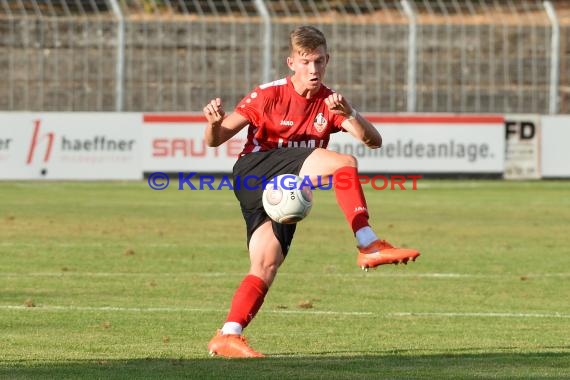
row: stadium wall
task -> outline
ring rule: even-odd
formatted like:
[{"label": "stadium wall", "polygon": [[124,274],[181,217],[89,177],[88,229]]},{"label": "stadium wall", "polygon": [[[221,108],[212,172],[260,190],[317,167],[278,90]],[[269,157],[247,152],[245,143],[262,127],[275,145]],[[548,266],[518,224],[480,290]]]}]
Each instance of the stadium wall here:
[{"label": "stadium wall", "polygon": [[308,0],[221,1],[203,0],[0,0],[0,111],[67,112],[200,112],[205,99],[222,98],[226,104],[236,104],[255,86],[287,75],[288,32],[300,24],[313,24],[326,32],[331,61],[327,69],[327,85],[341,93],[363,112],[505,113],[565,114],[570,112],[570,4],[567,0],[461,0],[340,0],[336,1]]},{"label": "stadium wall", "polygon": [[[158,171],[170,173],[183,172],[229,173],[245,141],[245,129],[221,147],[208,148],[203,138],[205,119],[199,114],[93,113],[23,113],[0,113],[0,180],[141,180],[146,173]],[[384,136],[384,147],[379,150],[368,149],[347,134],[334,134],[328,148],[357,156],[362,173],[380,173],[461,176],[489,176],[513,179],[570,178],[570,153],[562,144],[570,139],[570,116],[511,115],[393,114],[366,114]],[[311,141],[299,144],[311,146]]]}]

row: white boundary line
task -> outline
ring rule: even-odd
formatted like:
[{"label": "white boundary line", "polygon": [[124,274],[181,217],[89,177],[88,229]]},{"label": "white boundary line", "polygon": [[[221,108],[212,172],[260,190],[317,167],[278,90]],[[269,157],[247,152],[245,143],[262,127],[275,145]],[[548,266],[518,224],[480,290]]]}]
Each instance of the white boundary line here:
[{"label": "white boundary line", "polygon": [[442,318],[451,317],[479,317],[502,318],[570,318],[570,314],[565,314],[556,312],[548,313],[514,313],[492,312],[466,312],[462,313],[448,312],[421,312],[417,313],[411,312],[397,312],[393,313],[388,313],[388,315],[396,317],[437,317],[435,318],[444,317]]},{"label": "white boundary line", "polygon": [[[26,272],[22,273],[14,272],[0,272],[0,277],[59,277],[63,276],[84,277],[147,277],[209,277],[244,276],[244,272],[180,272],[176,273],[168,272],[87,272],[62,271],[60,272]],[[384,272],[378,271],[378,277],[426,278],[436,278],[451,279],[456,278],[460,279],[467,278],[491,278],[510,279],[517,278],[521,279],[570,277],[570,273],[526,273],[518,274],[512,273],[492,274],[448,273],[412,273],[414,272],[402,273]],[[363,273],[355,270],[355,273],[311,273],[311,276],[318,277],[347,277],[362,278],[374,273]],[[281,272],[277,276],[284,277],[306,276],[306,273],[286,272]]]},{"label": "white boundary line", "polygon": [[[226,309],[189,308],[165,307],[151,307],[147,308],[131,307],[125,307],[103,306],[99,307],[79,306],[44,306],[40,305],[34,307],[30,307],[22,305],[0,305],[0,310],[15,310],[48,311],[75,311],[98,312],[127,312],[144,313],[167,312],[203,313],[227,313]],[[343,316],[374,316],[373,312],[353,312],[310,310],[289,310],[280,309],[276,310],[264,310],[264,313],[281,314],[299,314],[320,315]]]},{"label": "white boundary line", "polygon": [[[128,248],[128,244],[120,242],[91,242],[75,243],[56,242],[52,243],[48,243],[47,246],[55,248],[85,247],[94,248],[92,247],[98,248],[121,247]],[[40,243],[11,242],[3,241],[5,242],[0,242],[0,247],[19,247],[24,248],[37,247],[41,245]],[[148,244],[144,244],[145,248],[164,248],[183,247],[187,247],[189,244],[167,243],[152,243]]]},{"label": "white boundary line", "polygon": [[[401,312],[377,313],[369,312],[339,311],[301,310],[265,310],[262,312],[271,314],[304,315],[356,316],[391,317],[420,317],[443,318],[465,317],[502,318],[561,318],[570,319],[570,314],[566,314],[557,312],[541,313],[487,312]],[[138,307],[125,307],[103,306],[99,307],[79,306],[43,306],[29,307],[21,305],[0,305],[0,310],[16,310],[21,311],[25,310],[36,311],[56,311],[71,312],[75,311],[96,312],[124,312],[145,313],[168,312],[201,313],[224,313],[228,310],[217,309],[197,308],[159,307],[140,308]]]}]

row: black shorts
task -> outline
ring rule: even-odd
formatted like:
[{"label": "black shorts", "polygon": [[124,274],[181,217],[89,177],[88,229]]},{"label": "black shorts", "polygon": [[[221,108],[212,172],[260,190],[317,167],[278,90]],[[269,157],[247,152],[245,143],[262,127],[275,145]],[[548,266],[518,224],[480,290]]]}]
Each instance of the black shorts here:
[{"label": "black shorts", "polygon": [[[239,201],[246,224],[248,249],[253,232],[263,223],[269,219],[263,208],[262,199],[263,187],[262,182],[281,174],[293,174],[298,175],[306,158],[313,152],[316,148],[283,148],[264,152],[258,152],[246,154],[238,159],[233,168],[234,193]],[[284,256],[287,255],[297,224],[282,224],[271,221],[274,234],[280,243]],[[244,180],[247,176],[247,186],[244,186]]]}]

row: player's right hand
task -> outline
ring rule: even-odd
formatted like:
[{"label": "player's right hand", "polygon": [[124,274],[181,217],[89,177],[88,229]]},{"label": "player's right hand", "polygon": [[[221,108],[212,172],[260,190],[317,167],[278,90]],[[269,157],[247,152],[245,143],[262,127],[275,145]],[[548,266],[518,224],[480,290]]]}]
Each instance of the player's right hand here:
[{"label": "player's right hand", "polygon": [[224,118],[225,114],[223,109],[222,102],[220,98],[213,99],[204,107],[203,112],[207,120],[210,125],[220,125]]}]

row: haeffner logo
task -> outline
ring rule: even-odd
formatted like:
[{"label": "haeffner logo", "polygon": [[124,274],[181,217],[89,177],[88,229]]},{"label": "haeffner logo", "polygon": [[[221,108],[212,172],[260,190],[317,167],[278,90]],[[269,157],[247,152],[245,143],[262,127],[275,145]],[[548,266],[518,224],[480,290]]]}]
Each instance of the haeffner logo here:
[{"label": "haeffner logo", "polygon": [[[99,135],[92,138],[86,139],[69,138],[61,135],[60,144],[61,151],[66,152],[127,152],[132,151],[135,143],[134,139],[125,140],[123,139],[112,139],[103,135]],[[34,129],[28,152],[27,160],[27,164],[31,164],[37,151],[40,147],[44,147],[43,154],[43,162],[45,163],[49,161],[56,137],[54,132],[41,133],[41,120],[34,120]]]},{"label": "haeffner logo", "polygon": [[70,151],[68,150],[85,152],[100,151],[108,151],[112,152],[119,151],[119,152],[126,151],[132,151],[135,140],[110,139],[105,136],[96,136],[90,139],[69,139],[63,136],[61,137],[61,147],[62,151]]}]

